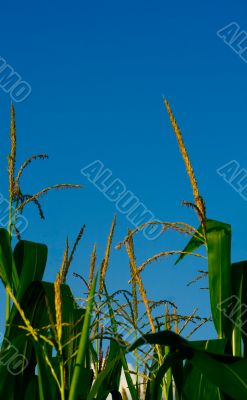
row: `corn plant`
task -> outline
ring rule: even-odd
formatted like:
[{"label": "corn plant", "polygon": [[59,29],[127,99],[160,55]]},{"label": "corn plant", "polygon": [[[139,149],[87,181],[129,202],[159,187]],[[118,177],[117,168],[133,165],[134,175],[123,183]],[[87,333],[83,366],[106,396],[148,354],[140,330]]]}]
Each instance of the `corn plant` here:
[{"label": "corn plant", "polygon": [[[135,237],[146,225],[145,223],[134,230],[129,230],[122,242],[117,245],[118,249],[124,247],[128,255],[130,275],[130,290],[119,290],[113,293],[107,292],[106,277],[112,249],[117,217],[114,217],[110,230],[103,259],[98,267],[96,244],[89,259],[89,276],[75,274],[85,287],[85,296],[81,299],[75,299],[66,281],[76,249],[84,234],[85,226],[81,228],[73,246],[67,241],[59,270],[55,282],[47,282],[43,280],[47,259],[47,247],[43,244],[22,240],[17,223],[18,217],[31,202],[37,207],[40,217],[45,218],[39,197],[54,189],[79,188],[77,184],[58,184],[41,190],[33,195],[22,193],[21,182],[24,171],[36,159],[46,160],[47,154],[42,154],[28,158],[16,172],[16,132],[14,108],[12,106],[10,130],[11,148],[8,160],[9,184],[9,218],[8,229],[0,228],[0,276],[6,292],[6,326],[0,353],[0,397],[12,400],[96,400],[116,399],[147,400],[212,400],[247,399],[247,327],[245,319],[247,279],[246,275],[247,261],[231,263],[231,227],[227,224],[209,219],[182,136],[169,104],[165,101],[166,106],[191,183],[194,202],[183,202],[197,213],[200,227],[195,228],[184,222],[152,221],[147,224],[162,224],[163,232],[170,230],[189,235],[190,239],[184,250],[166,250],[154,255],[138,265],[136,259]],[[217,338],[213,340],[192,341],[190,336],[211,319],[199,316],[196,308],[190,315],[180,315],[177,305],[166,300],[150,301],[141,274],[150,264],[162,258],[177,255],[176,264],[188,256],[203,257],[197,250],[204,245],[209,269],[201,275],[208,277],[211,312]],[[124,388],[121,384],[124,376],[126,383]]]},{"label": "corn plant", "polygon": [[[247,398],[247,361],[246,322],[245,317],[246,305],[247,261],[232,263],[231,258],[231,228],[228,224],[210,219],[206,216],[205,204],[200,194],[191,163],[183,141],[182,135],[171,110],[169,103],[165,101],[166,106],[191,183],[195,203],[185,202],[186,205],[192,207],[197,213],[200,224],[199,228],[195,230],[188,244],[178,257],[176,264],[189,254],[196,255],[195,251],[201,246],[205,246],[208,260],[208,280],[212,318],[218,339],[213,340],[189,341],[173,332],[167,330],[146,335],[138,339],[128,350],[131,351],[147,343],[157,346],[167,346],[169,350],[153,380],[149,398],[156,399],[162,399],[161,389],[164,384],[164,379],[170,371],[176,389],[168,393],[167,399],[233,399],[242,400]],[[167,254],[163,253],[150,258],[149,262]],[[142,271],[147,263],[138,270]]]}]

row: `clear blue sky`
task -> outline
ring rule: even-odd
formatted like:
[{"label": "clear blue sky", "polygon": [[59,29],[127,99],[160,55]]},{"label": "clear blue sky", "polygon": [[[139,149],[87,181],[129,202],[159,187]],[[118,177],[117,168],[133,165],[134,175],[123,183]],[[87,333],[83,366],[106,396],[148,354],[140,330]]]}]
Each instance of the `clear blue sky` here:
[{"label": "clear blue sky", "polygon": [[[30,205],[26,215],[29,221],[29,229],[24,233],[24,238],[47,243],[50,248],[46,279],[53,280],[60,265],[66,236],[72,240],[83,223],[87,224],[86,232],[72,266],[69,280],[76,295],[80,295],[82,288],[80,282],[71,277],[73,271],[87,276],[90,252],[95,241],[99,248],[98,265],[102,257],[107,235],[116,208],[80,172],[81,168],[98,158],[160,219],[170,221],[182,220],[197,225],[197,221],[192,211],[180,206],[182,200],[192,200],[190,187],[171,127],[162,102],[162,95],[168,98],[182,130],[207,207],[208,217],[231,223],[233,228],[233,260],[247,259],[246,230],[247,203],[215,171],[229,160],[237,160],[242,168],[247,168],[246,149],[247,64],[217,36],[216,31],[234,21],[247,32],[247,6],[245,1],[175,1],[134,2],[98,1],[44,2],[14,2],[2,4],[0,29],[1,37],[0,55],[32,86],[32,93],[26,101],[16,104],[16,115],[18,139],[18,163],[33,153],[47,152],[51,158],[47,161],[38,161],[26,172],[22,191],[32,194],[44,186],[60,182],[80,183],[85,187],[80,191],[54,192],[42,200],[46,217],[45,222],[39,220],[35,210]],[[161,261],[148,267],[143,276],[149,297],[153,299],[169,299],[176,302],[181,311],[190,313],[199,305],[201,315],[209,314],[207,292],[199,290],[206,282],[187,288],[186,283],[196,276],[197,269],[204,268],[203,263],[189,258],[175,268],[172,259]],[[0,129],[1,191],[6,194],[6,156],[8,151],[9,95],[0,90]],[[138,239],[137,257],[139,262],[161,250],[181,249],[188,239],[172,234],[154,242]],[[128,287],[128,262],[124,251],[113,250],[107,282],[111,290]],[[118,223],[114,245],[122,239],[130,226],[124,215],[118,214]]]}]

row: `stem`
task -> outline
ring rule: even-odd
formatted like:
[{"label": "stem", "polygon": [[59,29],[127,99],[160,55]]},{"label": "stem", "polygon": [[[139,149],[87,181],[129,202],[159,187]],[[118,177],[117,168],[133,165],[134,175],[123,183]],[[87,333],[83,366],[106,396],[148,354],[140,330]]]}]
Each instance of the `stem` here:
[{"label": "stem", "polygon": [[88,348],[90,329],[91,314],[93,309],[94,299],[95,292],[97,279],[98,274],[96,274],[95,278],[94,278],[90,292],[88,296],[88,300],[81,334],[80,339],[77,356],[72,378],[68,400],[74,400],[78,398],[79,392],[79,388],[81,384],[81,367],[84,367],[85,363],[86,355]]},{"label": "stem", "polygon": [[[12,196],[10,196],[9,203],[9,215],[8,228],[8,232],[10,237],[10,241],[11,243],[12,235]],[[9,319],[10,314],[10,310],[11,306],[10,297],[7,291],[6,292],[6,307],[5,322],[5,326],[6,326]]]},{"label": "stem", "polygon": [[60,376],[61,382],[60,386],[61,400],[65,400],[65,389],[64,372],[63,363],[61,360],[60,365]]},{"label": "stem", "polygon": [[9,319],[10,311],[10,297],[7,291],[6,292],[6,311],[5,320],[5,324],[6,326]]}]

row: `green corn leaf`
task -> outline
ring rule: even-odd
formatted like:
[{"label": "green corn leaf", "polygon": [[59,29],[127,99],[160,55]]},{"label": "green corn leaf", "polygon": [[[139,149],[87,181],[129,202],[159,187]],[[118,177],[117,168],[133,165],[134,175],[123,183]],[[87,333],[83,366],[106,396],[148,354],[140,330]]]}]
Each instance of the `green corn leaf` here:
[{"label": "green corn leaf", "polygon": [[39,400],[39,394],[38,381],[38,377],[36,376],[32,376],[34,377],[30,379],[27,386],[24,397],[24,400]]},{"label": "green corn leaf", "polygon": [[[119,386],[122,368],[123,368],[125,375],[129,391],[130,391],[131,397],[132,400],[138,400],[138,395],[130,374],[128,366],[122,346],[116,341],[112,339],[110,343],[110,350],[109,354],[104,370],[99,373],[94,383],[93,384],[88,397],[87,400],[94,400],[96,395],[98,399],[105,399],[110,393],[112,396],[112,398],[119,398],[120,394],[118,390]],[[106,288],[104,284],[104,288],[106,297],[106,302],[108,306],[112,330],[116,335],[118,331],[117,324],[111,304],[110,298]]]},{"label": "green corn leaf", "polygon": [[[187,254],[185,253],[193,253],[193,252],[204,244],[206,244],[205,243],[200,236],[196,233],[195,233],[190,240],[184,249],[183,252],[178,258],[175,263],[175,265],[179,263]],[[198,232],[202,234],[203,231],[201,225],[197,230]],[[210,223],[210,220],[208,220],[207,223]]]},{"label": "green corn leaf", "polygon": [[[0,398],[4,397],[4,393],[8,390],[9,380],[13,381],[12,387],[18,387],[18,391],[24,393],[29,382],[34,379],[37,355],[37,349],[35,349],[33,342],[29,340],[24,331],[18,326],[25,325],[19,313],[15,313],[12,323],[6,332],[6,339],[3,343],[3,352],[8,344],[13,342],[19,353],[23,355],[28,361],[28,368],[23,371],[23,374],[17,377],[11,376],[3,365],[0,365]],[[29,320],[33,328],[39,329],[51,324],[50,316],[55,323],[54,287],[54,284],[45,282],[35,281],[28,288],[24,294],[20,305],[26,316]],[[72,340],[78,332],[79,327],[82,328],[83,320],[84,310],[78,310],[68,285],[61,285],[62,317],[62,321],[69,325],[64,327],[63,326],[62,344],[70,343],[64,347],[64,361],[70,360],[66,365],[66,376],[68,379],[68,384],[70,384],[71,369],[74,368],[75,358],[71,358],[78,346],[77,339]],[[46,330],[42,329],[42,335],[50,339],[52,332],[47,328]],[[79,318],[81,319],[79,323],[75,325]],[[49,357],[51,360],[51,354],[49,353]],[[3,375],[6,378],[2,379]]]},{"label": "green corn leaf", "polygon": [[[175,352],[171,352],[166,356],[164,361],[163,363],[158,370],[158,371],[152,383],[152,391],[151,398],[152,400],[161,398],[161,385],[164,377],[170,369],[174,368],[178,362],[183,361],[184,357],[183,353],[181,351],[177,351]],[[170,392],[172,393],[168,393],[168,399],[173,399],[173,391]]]},{"label": "green corn leaf", "polygon": [[[3,283],[5,286],[7,285],[11,287],[13,286],[12,278],[12,274],[13,260],[12,253],[10,236],[8,232],[8,231],[3,228],[0,228],[0,278],[2,279]],[[16,277],[15,275],[15,279],[17,279]]]},{"label": "green corn leaf", "polygon": [[[210,220],[206,220],[206,240],[208,256],[208,273],[210,296],[211,310],[214,324],[219,338],[225,337],[225,336],[231,339],[232,325],[231,321],[220,310],[220,306],[227,301],[232,296],[231,279],[231,229],[230,225],[218,221]],[[185,252],[193,252],[203,244],[202,239],[195,234],[184,249]],[[185,254],[182,254],[176,262],[176,264],[184,258]],[[202,234],[202,227],[198,227],[198,231]]]},{"label": "green corn leaf", "polygon": [[222,304],[229,300],[232,294],[231,279],[231,228],[229,225],[216,221],[210,221],[210,227],[206,226],[206,232],[208,255],[208,273],[210,297],[211,309],[213,321],[219,338],[228,337],[231,341],[232,323],[228,317],[224,315],[220,308]]},{"label": "green corn leaf", "polygon": [[46,264],[48,250],[46,245],[41,244],[28,241],[20,241],[16,246],[13,254],[17,272],[19,279],[19,284],[18,289],[15,294],[17,300],[21,301],[23,295],[29,286],[33,281],[40,281],[42,280]]},{"label": "green corn leaf", "polygon": [[[94,383],[93,384],[89,394],[87,400],[94,400],[98,393],[102,394],[100,389],[102,384],[109,374],[111,373],[115,366],[117,362],[121,359],[121,355],[120,355],[110,362],[98,375]],[[104,394],[107,396],[108,393]],[[96,398],[100,398],[100,396],[99,397]]]},{"label": "green corn leaf", "polygon": [[[159,367],[158,361],[157,358],[157,353],[155,349],[153,351],[152,363],[150,367],[149,368],[149,373],[147,382],[147,386],[145,396],[145,400],[152,400],[152,396],[154,388],[155,383],[155,379],[157,371]],[[157,400],[161,400],[162,398],[162,391],[160,387],[159,388],[156,393],[158,392],[157,399]]]},{"label": "green corn leaf", "polygon": [[[117,391],[119,387],[120,383],[121,375],[123,369],[126,379],[127,383],[131,396],[132,400],[138,400],[138,394],[130,374],[128,364],[125,357],[122,347],[117,340],[110,340],[110,349],[108,357],[106,364],[106,368],[111,361],[117,359],[120,354],[122,359],[115,363],[114,369],[111,373],[107,375],[107,379],[104,382],[105,387],[105,391],[112,389]],[[109,310],[109,314],[111,323],[111,329],[117,337],[118,331],[118,326],[115,317],[113,309],[111,305],[111,301],[104,283],[104,289],[106,297],[106,302]]]},{"label": "green corn leaf", "polygon": [[55,400],[59,397],[58,390],[56,383],[51,373],[51,372],[50,368],[45,359],[45,356],[43,350],[39,344],[35,342],[33,342],[37,362],[38,370],[38,384],[39,400],[47,400],[45,399]]},{"label": "green corn leaf", "polygon": [[86,353],[88,348],[90,324],[91,315],[93,308],[97,279],[97,274],[93,281],[92,287],[89,294],[88,301],[85,314],[83,325],[78,351],[76,359],[76,363],[74,368],[72,380],[70,389],[69,394],[69,400],[73,400],[77,399],[80,389],[80,385],[82,385],[81,376],[81,371],[82,373],[81,367],[84,367],[85,363]]},{"label": "green corn leaf", "polygon": [[242,355],[242,340],[244,345],[244,356],[247,357],[247,325],[246,321],[247,301],[247,261],[240,261],[242,262],[233,263],[231,267],[232,287],[232,294],[231,303],[227,304],[222,307],[222,311],[232,320],[234,326],[233,331],[232,343],[233,349],[233,354],[240,356]]},{"label": "green corn leaf", "polygon": [[[10,341],[5,338],[3,339],[1,352],[0,353],[0,377],[1,375],[0,384],[0,398],[4,398],[8,399],[15,400],[20,392],[21,389],[23,389],[23,394],[26,389],[28,382],[26,382],[25,390],[22,384],[22,378],[21,367],[22,366],[18,365],[18,369],[13,368],[16,358],[19,362],[21,354],[23,361],[23,368],[27,367],[28,361],[24,364],[25,360],[24,358],[25,356],[20,349],[22,349],[22,345],[26,340],[26,335],[22,332],[23,333],[14,338]],[[14,373],[13,375],[12,370]]]},{"label": "green corn leaf", "polygon": [[[185,365],[184,371],[181,375],[183,376],[183,385],[182,389],[184,398],[190,400],[198,400],[196,399],[205,400],[209,399],[212,400],[222,400],[223,396],[218,387],[212,383],[207,379],[205,377],[198,368],[194,367],[190,361],[187,361]],[[201,349],[217,354],[224,354],[227,341],[226,339],[220,339],[216,340],[199,341],[192,342]],[[197,382],[197,384],[194,383]]]},{"label": "green corn leaf", "polygon": [[[242,318],[243,309],[241,305],[246,304],[247,297],[246,293],[247,287],[247,262],[239,262],[237,263],[233,263],[231,267],[232,287],[232,296],[231,301],[221,307],[222,311],[232,320],[233,324],[232,346],[233,350],[233,355],[242,356],[242,333],[244,328]],[[244,336],[243,341],[244,343]]]},{"label": "green corn leaf", "polygon": [[[14,250],[13,257],[13,261],[12,265],[17,277],[17,284],[13,285],[14,289],[14,294],[18,302],[20,303],[24,294],[30,285],[34,281],[40,281],[43,276],[46,264],[47,256],[47,246],[40,244],[32,242],[26,241],[19,241]],[[9,323],[11,323],[17,311],[13,305],[12,307],[9,319]]]},{"label": "green corn leaf", "polygon": [[[205,377],[209,381],[216,386],[226,394],[236,400],[245,400],[247,397],[247,359],[217,354],[201,350],[197,343],[191,343],[181,337],[170,331],[166,331],[153,334],[147,334],[137,340],[128,351],[131,351],[147,343],[152,344],[168,346],[172,346],[172,348],[180,351],[184,360],[189,360]],[[177,362],[177,358],[171,359],[172,355],[171,355],[169,364],[164,370],[164,372],[171,367],[174,362]]]},{"label": "green corn leaf", "polygon": [[[184,253],[192,253],[203,245],[206,245],[206,240],[203,240],[201,236],[198,235],[198,233],[195,233],[184,248],[182,253],[178,258],[175,263],[175,265],[179,263],[182,259],[188,255],[189,254],[182,254]],[[206,231],[209,233],[215,229],[216,222],[218,226],[225,226],[226,224],[213,220],[207,218],[206,223]],[[197,230],[200,234],[203,234],[203,230],[201,225]]]}]

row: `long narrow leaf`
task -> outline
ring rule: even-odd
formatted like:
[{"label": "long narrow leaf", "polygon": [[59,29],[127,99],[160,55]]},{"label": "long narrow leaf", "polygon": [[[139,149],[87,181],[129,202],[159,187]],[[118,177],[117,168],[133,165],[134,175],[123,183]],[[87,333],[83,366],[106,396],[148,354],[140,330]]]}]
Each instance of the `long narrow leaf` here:
[{"label": "long narrow leaf", "polygon": [[92,287],[90,291],[87,305],[84,320],[79,346],[78,353],[76,359],[76,363],[74,369],[69,395],[69,400],[73,400],[77,399],[79,391],[79,387],[82,383],[80,377],[81,379],[81,367],[84,367],[85,361],[86,352],[88,347],[89,334],[91,314],[92,312],[96,287],[97,279],[97,274],[93,282]]}]

